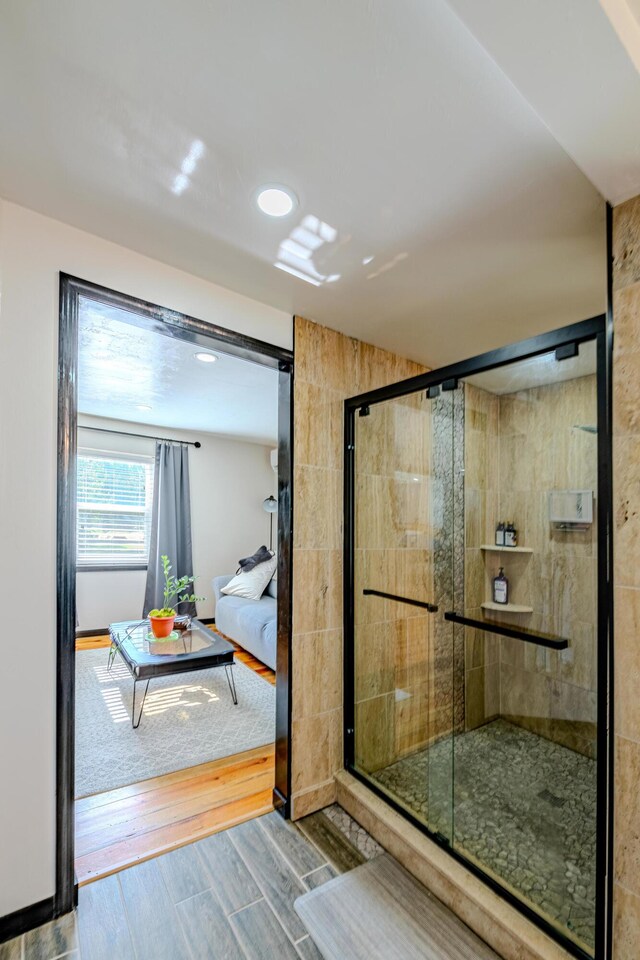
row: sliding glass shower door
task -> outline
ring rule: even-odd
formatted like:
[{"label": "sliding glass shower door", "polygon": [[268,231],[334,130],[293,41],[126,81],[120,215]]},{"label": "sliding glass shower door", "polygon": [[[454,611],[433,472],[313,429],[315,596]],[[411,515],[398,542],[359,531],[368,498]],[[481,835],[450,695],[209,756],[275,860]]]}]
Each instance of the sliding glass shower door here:
[{"label": "sliding glass shower door", "polygon": [[607,802],[610,640],[607,563],[610,446],[606,397],[606,331],[603,317],[522,344],[346,401],[345,564],[345,749],[348,768],[578,956],[596,956],[605,941],[610,819]]},{"label": "sliding glass shower door", "polygon": [[[384,402],[361,406],[354,419],[353,560],[354,689],[353,722],[347,729],[357,770],[444,839],[452,837],[453,741],[445,738],[463,718],[463,704],[455,695],[454,671],[464,652],[454,644],[454,626],[445,621],[442,613],[454,605],[454,501],[456,488],[455,459],[455,390],[440,391],[431,399],[421,390]],[[418,755],[422,758],[417,765],[404,760]],[[439,744],[429,753],[424,751],[429,744]]]}]

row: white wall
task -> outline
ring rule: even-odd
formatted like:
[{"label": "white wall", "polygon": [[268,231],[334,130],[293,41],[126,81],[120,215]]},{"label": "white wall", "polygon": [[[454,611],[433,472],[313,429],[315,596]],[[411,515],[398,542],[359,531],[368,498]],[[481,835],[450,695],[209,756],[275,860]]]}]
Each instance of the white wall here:
[{"label": "white wall", "polygon": [[[277,477],[270,463],[271,446],[158,427],[161,436],[179,440],[201,441],[202,447],[189,449],[194,574],[198,577],[194,592],[207,598],[196,606],[201,617],[214,617],[214,601],[211,580],[216,575],[235,572],[239,558],[253,553],[260,544],[269,542],[269,517],[262,508],[263,499],[277,492]],[[111,622],[141,617],[147,571],[77,572],[77,600],[80,631],[103,627]],[[153,456],[155,447],[154,441],[78,429],[78,447]],[[108,427],[118,430],[153,434],[154,429],[135,424],[83,415],[79,417],[79,425]],[[277,374],[274,370],[274,391],[277,391]],[[274,436],[278,427],[274,422]]]},{"label": "white wall", "polygon": [[13,637],[3,636],[1,663],[3,681],[0,702],[0,917],[54,894],[55,836],[55,801],[56,435],[58,298],[59,270],[285,347],[292,345],[292,325],[290,316],[104,240],[5,201],[0,201],[0,576],[4,589],[4,606],[21,621]]}]

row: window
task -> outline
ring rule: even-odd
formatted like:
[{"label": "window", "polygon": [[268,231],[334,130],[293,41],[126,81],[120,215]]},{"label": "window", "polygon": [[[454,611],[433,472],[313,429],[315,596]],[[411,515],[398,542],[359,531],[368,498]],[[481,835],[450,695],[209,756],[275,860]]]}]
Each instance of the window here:
[{"label": "window", "polygon": [[91,451],[78,453],[77,502],[77,567],[112,567],[147,566],[149,554],[154,463],[150,458],[122,456],[113,453],[103,454]]}]

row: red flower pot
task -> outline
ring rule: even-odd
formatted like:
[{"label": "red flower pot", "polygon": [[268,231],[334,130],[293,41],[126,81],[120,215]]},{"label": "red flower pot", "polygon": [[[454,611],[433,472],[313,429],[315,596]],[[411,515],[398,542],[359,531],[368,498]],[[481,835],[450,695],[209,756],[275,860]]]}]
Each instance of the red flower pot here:
[{"label": "red flower pot", "polygon": [[168,617],[149,617],[151,628],[155,638],[160,639],[168,637],[171,633],[173,629],[175,620],[175,614]]}]

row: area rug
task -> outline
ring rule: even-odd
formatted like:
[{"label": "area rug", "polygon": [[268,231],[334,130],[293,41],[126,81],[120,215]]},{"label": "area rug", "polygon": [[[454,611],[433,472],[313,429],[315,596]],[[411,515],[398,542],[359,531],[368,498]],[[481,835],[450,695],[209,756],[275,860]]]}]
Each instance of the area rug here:
[{"label": "area rug", "polygon": [[[227,756],[272,742],[275,738],[275,687],[236,659],[234,669],[238,706],[233,705],[223,667],[151,679],[140,727],[135,731],[130,724],[134,680],[118,654],[111,671],[107,670],[107,648],[78,652],[76,656],[76,798],[83,797]],[[137,704],[144,690],[144,684],[138,683]]]}]

